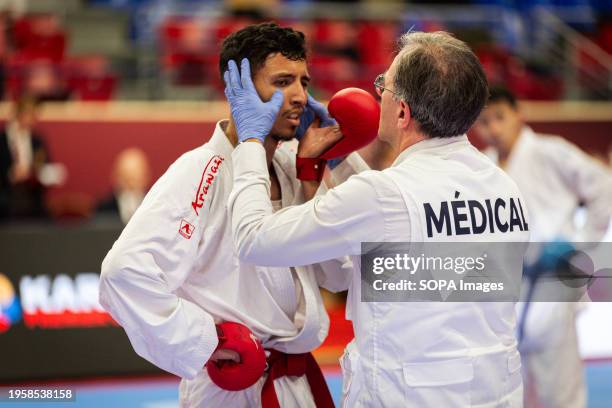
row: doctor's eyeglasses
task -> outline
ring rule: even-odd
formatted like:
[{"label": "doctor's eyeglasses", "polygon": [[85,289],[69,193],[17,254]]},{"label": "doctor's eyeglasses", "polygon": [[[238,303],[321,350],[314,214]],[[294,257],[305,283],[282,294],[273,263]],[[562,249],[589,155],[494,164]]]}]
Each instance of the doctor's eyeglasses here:
[{"label": "doctor's eyeglasses", "polygon": [[389,89],[384,87],[385,83],[385,78],[384,74],[379,74],[376,78],[374,82],[374,86],[377,93],[379,97],[382,97],[382,95],[385,90],[399,97],[399,95],[395,92]]}]

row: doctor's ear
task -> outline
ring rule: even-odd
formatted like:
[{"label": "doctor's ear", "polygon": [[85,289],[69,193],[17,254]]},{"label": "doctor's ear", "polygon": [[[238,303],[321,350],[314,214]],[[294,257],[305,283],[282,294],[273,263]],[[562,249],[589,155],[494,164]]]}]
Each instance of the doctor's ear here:
[{"label": "doctor's ear", "polygon": [[411,118],[411,113],[409,105],[404,101],[400,100],[398,104],[398,125],[397,123],[398,128],[403,128],[403,129],[407,128],[410,122]]}]

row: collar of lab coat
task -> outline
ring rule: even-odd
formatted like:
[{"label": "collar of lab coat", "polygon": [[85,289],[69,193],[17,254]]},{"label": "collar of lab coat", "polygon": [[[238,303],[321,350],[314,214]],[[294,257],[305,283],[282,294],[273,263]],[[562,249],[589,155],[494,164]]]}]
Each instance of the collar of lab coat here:
[{"label": "collar of lab coat", "polygon": [[458,136],[441,138],[430,138],[420,141],[401,152],[392,165],[392,167],[397,166],[408,158],[410,155],[420,151],[448,146],[455,144],[460,144],[469,143],[467,136],[466,134]]}]

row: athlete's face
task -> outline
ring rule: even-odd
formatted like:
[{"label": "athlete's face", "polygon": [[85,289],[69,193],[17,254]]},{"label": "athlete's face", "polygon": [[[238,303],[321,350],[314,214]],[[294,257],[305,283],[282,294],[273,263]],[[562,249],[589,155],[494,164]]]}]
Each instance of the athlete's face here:
[{"label": "athlete's face", "polygon": [[291,60],[278,53],[268,56],[263,66],[254,75],[253,82],[260,97],[265,101],[269,100],[277,89],[283,92],[284,96],[283,104],[270,133],[273,137],[279,140],[289,140],[294,137],[307,101],[307,89],[310,79],[305,60]]},{"label": "athlete's face", "polygon": [[491,146],[499,150],[509,151],[520,133],[523,122],[520,114],[518,110],[505,101],[491,102],[483,110],[475,124],[475,129],[484,141]]}]

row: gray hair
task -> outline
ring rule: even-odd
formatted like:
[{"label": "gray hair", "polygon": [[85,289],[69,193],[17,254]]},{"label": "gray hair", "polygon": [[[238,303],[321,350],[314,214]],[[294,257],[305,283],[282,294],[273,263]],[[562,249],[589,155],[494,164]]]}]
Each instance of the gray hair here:
[{"label": "gray hair", "polygon": [[486,77],[478,58],[466,44],[445,32],[424,33],[420,32],[410,32],[401,36],[399,42],[401,49],[394,80],[395,93],[410,106],[411,115],[418,123],[422,132],[430,137],[450,137],[465,133],[475,121],[483,108],[488,97],[488,86]]}]

